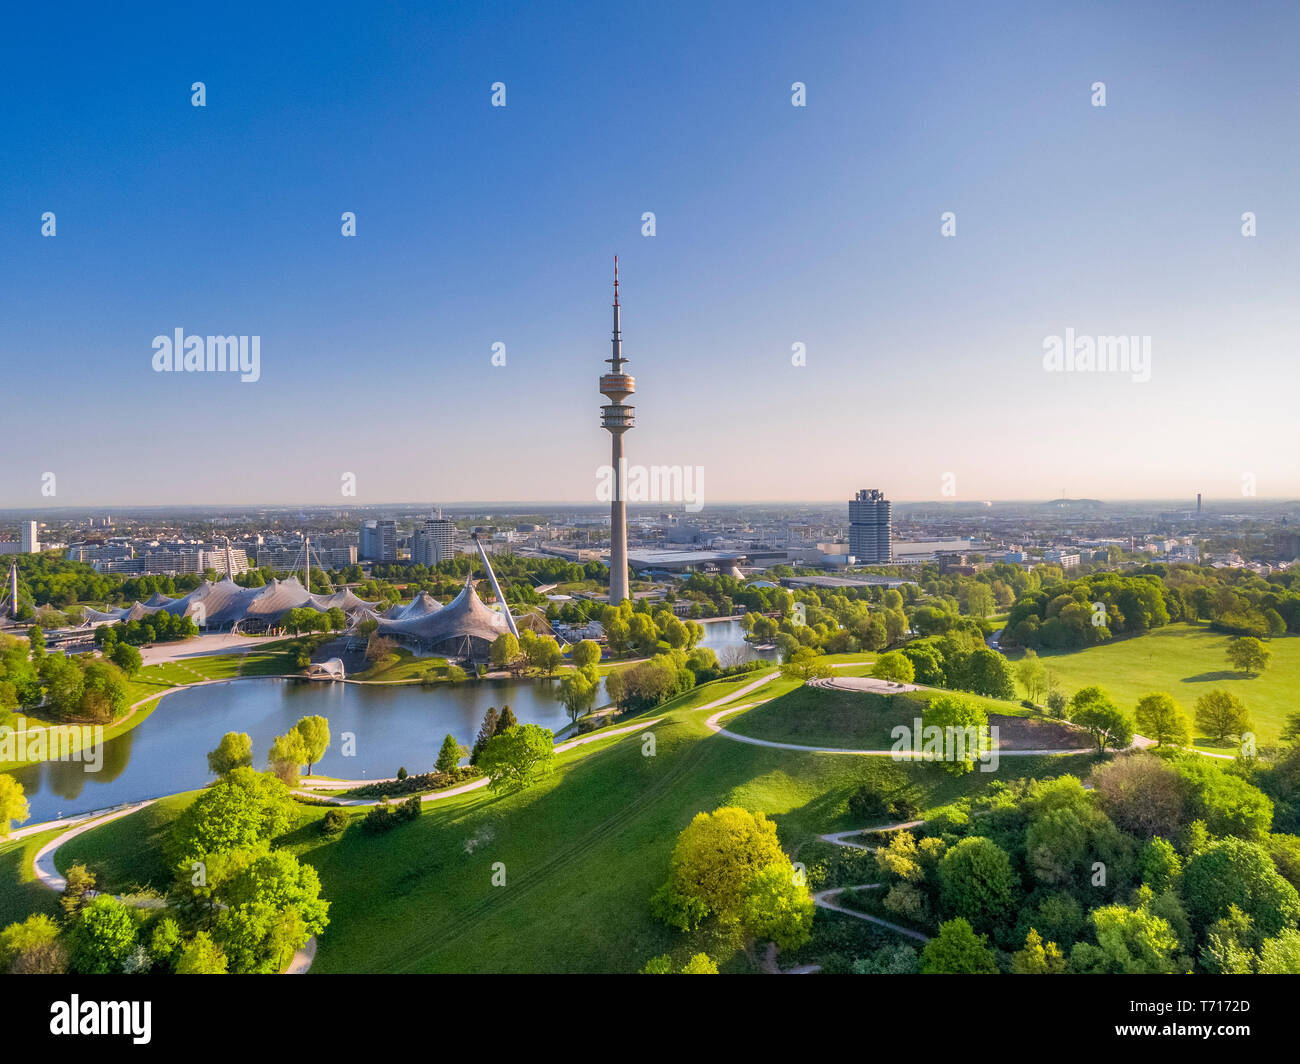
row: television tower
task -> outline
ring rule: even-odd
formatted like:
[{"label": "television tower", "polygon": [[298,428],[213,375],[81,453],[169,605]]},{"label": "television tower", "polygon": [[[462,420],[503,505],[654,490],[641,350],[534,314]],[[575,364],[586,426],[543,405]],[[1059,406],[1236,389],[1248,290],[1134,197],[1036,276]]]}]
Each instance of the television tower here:
[{"label": "television tower", "polygon": [[610,577],[609,603],[616,605],[629,597],[625,489],[626,470],[622,436],[634,423],[634,407],[624,401],[635,392],[635,377],[622,372],[626,361],[622,355],[617,260],[615,255],[613,318],[612,357],[608,360],[612,370],[600,377],[599,390],[610,402],[602,408],[602,427],[612,435],[613,496],[611,500],[611,545],[609,561]]}]

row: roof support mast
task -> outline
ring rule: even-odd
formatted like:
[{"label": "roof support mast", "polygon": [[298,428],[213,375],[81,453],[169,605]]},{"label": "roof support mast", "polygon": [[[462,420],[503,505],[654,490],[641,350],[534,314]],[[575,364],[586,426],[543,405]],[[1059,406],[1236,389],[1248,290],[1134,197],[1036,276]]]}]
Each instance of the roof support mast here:
[{"label": "roof support mast", "polygon": [[517,638],[519,634],[508,604],[502,592],[478,533],[473,533],[472,538],[476,545],[486,569],[494,593],[499,601],[510,632]]}]

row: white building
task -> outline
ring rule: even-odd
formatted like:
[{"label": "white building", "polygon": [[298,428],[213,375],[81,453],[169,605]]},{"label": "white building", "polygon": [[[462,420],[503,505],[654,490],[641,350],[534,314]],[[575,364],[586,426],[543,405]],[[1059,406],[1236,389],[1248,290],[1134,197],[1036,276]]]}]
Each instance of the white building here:
[{"label": "white building", "polygon": [[21,553],[38,553],[41,549],[38,532],[38,523],[34,521],[21,522]]}]

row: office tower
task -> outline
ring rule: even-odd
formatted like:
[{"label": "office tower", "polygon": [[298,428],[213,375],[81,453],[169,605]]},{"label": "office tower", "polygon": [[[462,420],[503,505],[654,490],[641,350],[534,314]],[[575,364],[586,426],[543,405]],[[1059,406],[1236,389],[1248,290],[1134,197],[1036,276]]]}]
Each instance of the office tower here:
[{"label": "office tower", "polygon": [[863,490],[859,491],[849,503],[849,553],[854,556],[858,565],[883,565],[892,563],[892,535],[891,504],[878,489]]},{"label": "office tower", "polygon": [[34,521],[26,521],[21,523],[21,552],[26,553],[38,553],[41,549],[38,536],[38,524]]},{"label": "office tower", "polygon": [[455,525],[452,521],[441,518],[431,518],[416,526],[413,534],[411,559],[414,563],[432,566],[454,556]]}]

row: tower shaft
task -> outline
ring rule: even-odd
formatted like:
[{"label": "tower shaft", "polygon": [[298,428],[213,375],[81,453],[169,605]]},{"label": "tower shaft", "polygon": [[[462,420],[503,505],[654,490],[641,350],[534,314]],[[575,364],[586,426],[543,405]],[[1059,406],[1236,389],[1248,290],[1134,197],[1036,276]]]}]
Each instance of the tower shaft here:
[{"label": "tower shaft", "polygon": [[634,425],[634,407],[625,402],[635,391],[635,378],[622,371],[627,360],[622,356],[621,323],[617,261],[615,257],[612,349],[609,360],[611,371],[600,377],[600,391],[610,402],[602,408],[602,425],[612,436],[611,448],[613,496],[611,503],[610,589],[609,602],[615,606],[629,597],[625,487],[625,461],[622,435]]}]

